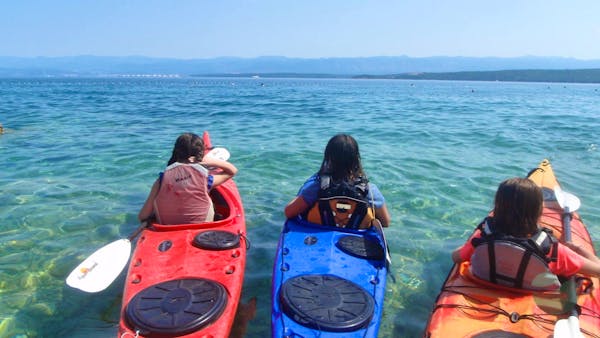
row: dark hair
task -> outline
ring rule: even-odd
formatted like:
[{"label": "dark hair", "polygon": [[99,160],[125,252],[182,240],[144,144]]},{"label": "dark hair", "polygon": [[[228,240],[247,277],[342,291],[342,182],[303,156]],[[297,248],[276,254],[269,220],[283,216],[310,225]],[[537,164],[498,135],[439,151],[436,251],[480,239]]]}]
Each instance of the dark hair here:
[{"label": "dark hair", "polygon": [[502,182],[499,186],[495,196],[494,217],[494,226],[496,231],[518,237],[526,237],[534,233],[538,228],[537,223],[543,211],[543,197],[541,189],[532,180],[525,178],[511,178]]},{"label": "dark hair", "polygon": [[179,136],[176,141],[172,153],[172,155],[168,162],[168,165],[178,162],[187,163],[189,157],[194,157],[197,162],[199,162],[202,160],[204,153],[204,143],[203,139],[199,136],[195,134],[191,133],[184,133]]},{"label": "dark hair", "polygon": [[362,169],[361,160],[358,143],[356,141],[352,136],[345,134],[338,134],[330,139],[325,149],[323,160],[319,173],[320,175],[325,174],[331,175],[332,179],[336,181],[341,180],[352,180],[363,176],[366,180],[366,176]]}]

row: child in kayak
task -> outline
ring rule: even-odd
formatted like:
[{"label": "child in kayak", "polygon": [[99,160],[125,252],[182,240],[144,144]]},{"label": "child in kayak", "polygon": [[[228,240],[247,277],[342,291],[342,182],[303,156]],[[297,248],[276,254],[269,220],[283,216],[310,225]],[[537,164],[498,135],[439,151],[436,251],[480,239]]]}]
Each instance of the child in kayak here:
[{"label": "child in kayak", "polygon": [[[330,139],[325,149],[322,163],[319,171],[308,179],[301,188],[297,196],[284,208],[286,218],[291,218],[302,215],[312,222],[325,224],[328,219],[333,225],[341,227],[355,227],[364,228],[370,226],[371,221],[378,221],[385,227],[389,226],[391,219],[383,196],[375,184],[369,183],[362,168],[358,144],[352,136],[344,134],[338,134]],[[361,218],[352,219],[351,211],[356,211],[355,214],[362,213]],[[347,199],[337,199],[338,195],[354,195]],[[366,208],[361,208],[355,204],[364,204]],[[335,201],[331,207],[327,201]]]},{"label": "child in kayak", "polygon": [[[549,244],[543,258],[547,263],[547,267],[554,275],[569,277],[577,273],[600,276],[600,260],[595,254],[577,246],[571,243],[561,243],[550,235],[543,235],[544,230],[537,225],[542,214],[543,208],[543,197],[542,190],[532,181],[526,178],[512,178],[502,182],[498,187],[495,197],[493,216],[488,218],[480,226],[479,231],[462,246],[456,249],[452,254],[452,258],[455,263],[472,260],[476,247],[489,238],[520,244],[524,247],[533,250],[537,248],[533,242],[538,242],[540,249],[545,241]],[[506,262],[516,258],[505,256],[497,259]],[[520,264],[518,261],[513,264]]]},{"label": "child in kayak", "polygon": [[[213,221],[214,213],[212,202],[209,195],[210,190],[230,179],[237,173],[237,168],[229,162],[210,157],[204,156],[205,146],[202,137],[192,133],[184,133],[177,138],[172,153],[165,170],[154,183],[147,199],[139,213],[138,220],[143,221],[153,217],[161,224],[186,224]],[[209,173],[208,167],[222,169],[215,173]]]}]

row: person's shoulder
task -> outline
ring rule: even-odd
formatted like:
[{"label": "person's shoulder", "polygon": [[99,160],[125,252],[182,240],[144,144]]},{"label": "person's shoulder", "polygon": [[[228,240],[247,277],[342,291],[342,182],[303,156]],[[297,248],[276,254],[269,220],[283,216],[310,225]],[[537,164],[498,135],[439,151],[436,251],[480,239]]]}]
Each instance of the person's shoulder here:
[{"label": "person's shoulder", "polygon": [[368,185],[369,191],[373,192],[375,194],[381,194],[381,193],[378,187],[375,183],[369,182]]},{"label": "person's shoulder", "polygon": [[304,181],[303,186],[311,185],[320,182],[320,179],[318,173],[316,174],[314,174],[309,177]]},{"label": "person's shoulder", "polygon": [[319,182],[320,180],[320,175],[317,173],[316,173],[312,175],[305,181],[308,182]]},{"label": "person's shoulder", "polygon": [[319,188],[320,186],[320,178],[318,174],[314,174],[307,179],[302,186],[301,191],[305,191],[309,190],[311,191]]}]

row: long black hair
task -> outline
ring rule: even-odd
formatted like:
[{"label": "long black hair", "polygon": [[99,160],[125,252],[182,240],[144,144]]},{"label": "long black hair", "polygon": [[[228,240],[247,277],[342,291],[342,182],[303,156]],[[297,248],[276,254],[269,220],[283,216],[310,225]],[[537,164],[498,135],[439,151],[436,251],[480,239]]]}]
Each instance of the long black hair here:
[{"label": "long black hair", "polygon": [[494,215],[494,230],[510,235],[518,237],[526,237],[535,233],[538,228],[537,223],[543,211],[543,195],[541,189],[532,180],[525,178],[511,178],[502,182],[499,186],[495,196]]},{"label": "long black hair", "polygon": [[367,180],[361,164],[361,158],[358,144],[352,136],[345,134],[337,134],[330,139],[325,149],[322,163],[319,171],[319,175],[330,175],[334,181],[346,180],[351,181],[361,178]]},{"label": "long black hair", "polygon": [[201,162],[204,155],[204,150],[205,146],[202,137],[199,136],[193,133],[184,133],[179,136],[176,141],[170,158],[167,165],[170,165],[176,162],[187,163],[190,157],[194,157],[197,162]]}]

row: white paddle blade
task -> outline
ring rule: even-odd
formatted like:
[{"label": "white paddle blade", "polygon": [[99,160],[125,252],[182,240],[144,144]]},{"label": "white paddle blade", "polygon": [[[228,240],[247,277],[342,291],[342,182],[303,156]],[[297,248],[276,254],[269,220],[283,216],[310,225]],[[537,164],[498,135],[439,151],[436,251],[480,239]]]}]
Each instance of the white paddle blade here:
[{"label": "white paddle blade", "polygon": [[580,199],[576,196],[570,193],[564,191],[557,185],[554,189],[555,196],[561,208],[566,209],[564,208],[568,206],[569,212],[573,212],[579,209],[581,205]]},{"label": "white paddle blade", "polygon": [[584,338],[580,330],[579,322],[577,316],[571,316],[567,319],[562,319],[558,320],[555,324],[553,336],[555,338]]},{"label": "white paddle blade", "polygon": [[230,158],[230,155],[229,151],[225,148],[220,147],[216,147],[212,149],[206,154],[206,156],[217,159],[221,160],[226,161]]},{"label": "white paddle blade", "polygon": [[584,338],[583,334],[581,332],[578,317],[574,316],[569,316],[568,321],[571,336],[569,337]]},{"label": "white paddle blade", "polygon": [[572,212],[578,210],[581,205],[580,199],[576,196],[570,193],[566,192],[563,191],[564,196],[565,200],[565,205],[568,206],[570,211]]},{"label": "white paddle blade", "polygon": [[568,319],[560,319],[555,323],[553,335],[554,338],[567,338],[571,337],[570,334],[569,324]]},{"label": "white paddle blade", "polygon": [[131,242],[127,239],[121,239],[106,245],[95,252],[75,268],[66,279],[66,283],[71,287],[79,289],[86,292],[93,293],[101,291],[107,288],[119,275],[127,263],[131,253]]}]

